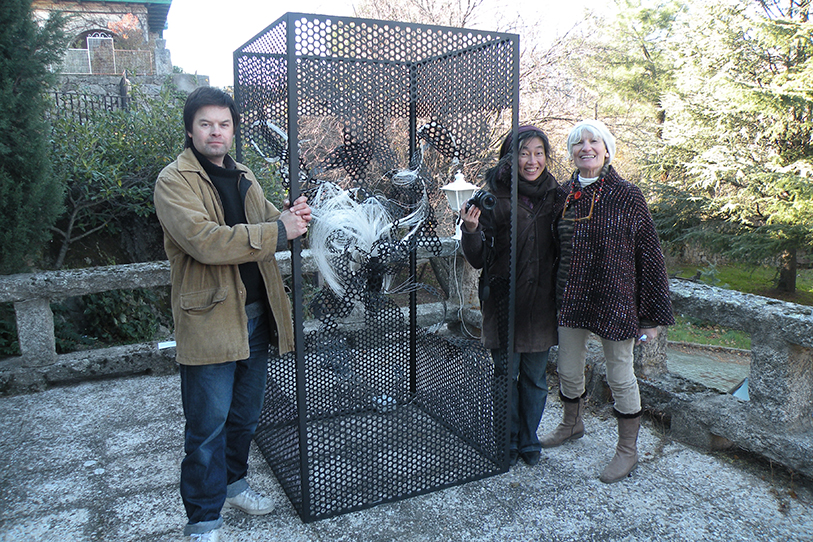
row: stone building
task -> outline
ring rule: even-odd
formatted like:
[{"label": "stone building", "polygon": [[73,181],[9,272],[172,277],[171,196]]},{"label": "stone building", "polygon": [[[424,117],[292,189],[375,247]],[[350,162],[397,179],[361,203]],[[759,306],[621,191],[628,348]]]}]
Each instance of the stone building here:
[{"label": "stone building", "polygon": [[208,85],[208,77],[174,74],[169,51],[163,36],[172,0],[142,0],[138,1],[120,0],[90,1],[80,0],[32,0],[32,10],[36,18],[45,20],[52,11],[60,11],[68,17],[66,29],[70,42],[64,56],[62,65],[54,68],[60,71],[58,91],[110,96],[119,94],[122,89],[122,78],[125,73],[128,80],[140,83],[148,93],[171,75],[179,89],[190,90],[200,85]]},{"label": "stone building", "polygon": [[173,72],[169,52],[162,37],[171,0],[144,0],[136,2],[118,0],[96,1],[54,0],[34,0],[31,6],[36,17],[45,19],[51,11],[60,11],[69,17],[66,29],[71,41],[60,70],[65,74],[121,75],[125,70],[131,75],[165,75]]}]

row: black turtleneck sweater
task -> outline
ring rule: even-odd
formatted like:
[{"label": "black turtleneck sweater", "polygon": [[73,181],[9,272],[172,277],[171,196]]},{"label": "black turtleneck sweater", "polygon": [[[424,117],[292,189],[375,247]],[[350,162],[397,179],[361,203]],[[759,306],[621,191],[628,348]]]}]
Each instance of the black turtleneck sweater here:
[{"label": "black turtleneck sweater", "polygon": [[[251,182],[243,176],[242,171],[236,168],[236,164],[230,156],[226,155],[224,159],[224,167],[218,167],[192,147],[193,152],[213,183],[218,192],[224,211],[226,225],[231,226],[247,223],[244,205],[246,194]],[[241,278],[246,288],[246,305],[259,301],[266,302],[264,294],[265,286],[257,262],[248,262],[239,265]],[[281,235],[285,232],[284,226],[280,223]]]}]

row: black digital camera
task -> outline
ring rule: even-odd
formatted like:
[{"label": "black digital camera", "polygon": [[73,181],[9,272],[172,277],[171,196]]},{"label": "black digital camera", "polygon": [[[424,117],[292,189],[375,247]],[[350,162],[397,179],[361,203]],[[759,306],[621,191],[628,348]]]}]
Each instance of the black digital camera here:
[{"label": "black digital camera", "polygon": [[467,212],[469,208],[472,204],[482,210],[490,210],[495,207],[497,200],[494,195],[484,190],[479,190],[467,201],[466,208]]}]

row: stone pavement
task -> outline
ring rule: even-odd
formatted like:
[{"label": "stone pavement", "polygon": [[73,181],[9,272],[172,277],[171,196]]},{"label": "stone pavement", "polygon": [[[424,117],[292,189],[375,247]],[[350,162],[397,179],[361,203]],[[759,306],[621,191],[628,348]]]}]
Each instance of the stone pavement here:
[{"label": "stone pavement", "polygon": [[[587,412],[585,438],[556,449],[544,450],[541,463],[533,469],[521,464],[506,474],[422,496],[303,525],[256,448],[252,452],[249,480],[255,488],[278,498],[278,508],[267,516],[253,517],[227,510],[222,540],[226,542],[271,541],[291,542],[364,541],[667,541],[813,541],[813,482],[736,454],[706,454],[672,441],[654,421],[646,420],[638,443],[642,462],[630,478],[610,486],[598,482],[599,473],[612,454],[615,441],[615,421],[600,412]],[[29,395],[0,398],[0,542],[74,541],[180,541],[185,518],[178,490],[183,421],[177,375],[88,382]],[[552,393],[539,433],[550,431],[562,416],[559,400]]]}]

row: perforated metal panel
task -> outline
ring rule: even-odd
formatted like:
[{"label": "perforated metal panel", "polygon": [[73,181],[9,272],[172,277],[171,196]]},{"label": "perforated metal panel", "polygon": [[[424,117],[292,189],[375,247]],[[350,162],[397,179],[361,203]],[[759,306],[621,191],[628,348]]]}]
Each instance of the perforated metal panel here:
[{"label": "perforated metal panel", "polygon": [[[314,317],[306,334],[301,316],[296,315],[297,351],[271,363],[263,413],[256,435],[258,445],[304,522],[412,496],[507,471],[507,378],[477,341],[443,337],[417,326],[417,250],[437,254],[440,248],[435,211],[442,187],[457,168],[467,171],[486,153],[495,124],[516,121],[518,36],[393,22],[287,13],[235,52],[235,97],[243,115],[237,152],[249,147],[281,165],[287,179],[296,178],[292,193],[306,192],[318,212],[327,186],[348,196],[349,205],[365,209],[375,199],[393,217],[387,233],[367,247],[339,231],[327,240],[340,248],[324,259],[340,284],[327,284],[315,292],[306,309]],[[411,278],[397,289],[411,291],[407,307],[397,305],[391,279],[406,269]],[[418,226],[406,226],[421,210]],[[315,212],[315,222],[329,220]],[[301,300],[300,286],[293,293]]]}]

